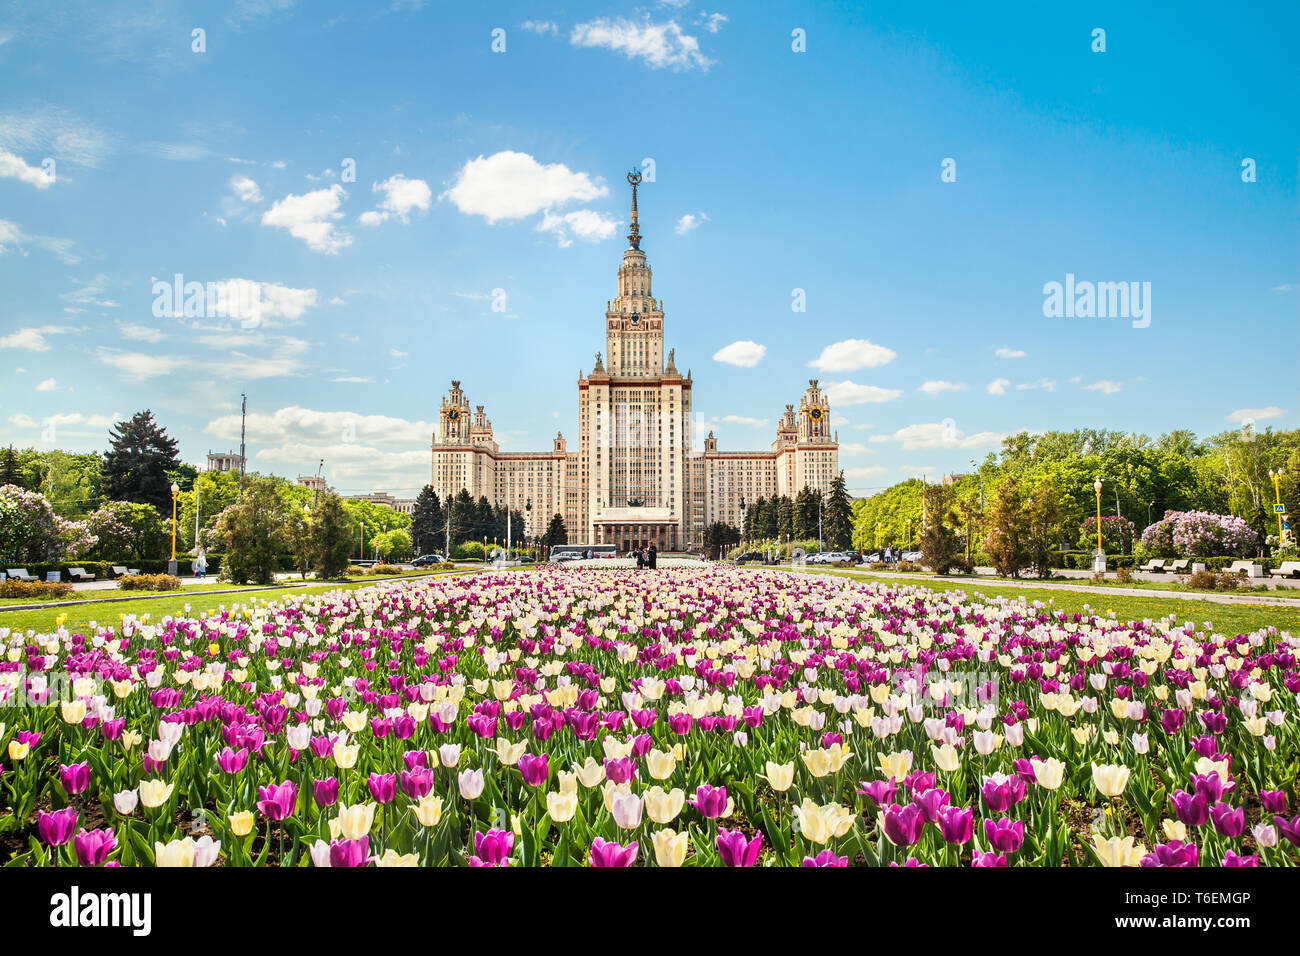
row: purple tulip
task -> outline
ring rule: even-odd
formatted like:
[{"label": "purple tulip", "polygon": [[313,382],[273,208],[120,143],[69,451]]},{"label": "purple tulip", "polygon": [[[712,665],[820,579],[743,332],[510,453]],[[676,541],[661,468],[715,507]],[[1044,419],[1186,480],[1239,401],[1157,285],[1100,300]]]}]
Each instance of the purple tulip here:
[{"label": "purple tulip", "polygon": [[909,804],[905,806],[892,805],[884,809],[883,815],[885,836],[896,846],[911,846],[918,841],[925,824],[924,815],[920,807],[915,804]]},{"label": "purple tulip", "polygon": [[281,821],[293,815],[296,806],[297,796],[297,787],[292,781],[286,781],[281,784],[259,787],[259,799],[257,803],[258,808],[270,821]]},{"label": "purple tulip", "polygon": [[1236,808],[1224,803],[1218,803],[1210,808],[1209,814],[1218,833],[1227,837],[1238,837],[1245,831],[1245,814],[1243,808]]},{"label": "purple tulip", "polygon": [[40,811],[38,815],[38,830],[42,839],[49,845],[53,847],[63,846],[71,839],[78,819],[78,812],[75,808],[69,807],[61,810],[50,812]]},{"label": "purple tulip", "polygon": [[913,803],[921,808],[927,823],[934,823],[938,821],[941,811],[948,805],[950,798],[949,794],[942,789],[934,788],[918,793],[914,793]]},{"label": "purple tulip", "polygon": [[338,780],[332,777],[321,780],[315,780],[313,784],[313,794],[316,804],[322,808],[332,806],[338,801],[339,784]]},{"label": "purple tulip", "polygon": [[378,803],[385,804],[392,802],[396,797],[397,781],[395,773],[379,774],[372,772],[368,779],[368,787],[373,799]]},{"label": "purple tulip", "polygon": [[914,857],[910,857],[902,864],[892,860],[888,863],[890,868],[930,868],[929,864],[921,862]]},{"label": "purple tulip", "polygon": [[1179,820],[1188,826],[1196,827],[1203,826],[1209,819],[1207,796],[1198,792],[1194,794],[1179,790],[1172,797],[1175,813]]},{"label": "purple tulip", "polygon": [[1001,855],[993,852],[975,853],[972,859],[972,867],[1006,868],[1008,864],[1005,855]]},{"label": "purple tulip", "polygon": [[884,808],[893,802],[899,786],[892,778],[888,780],[879,780],[868,783],[864,781],[860,781],[857,793],[868,797],[879,807]]},{"label": "purple tulip", "polygon": [[474,838],[475,855],[470,858],[470,866],[504,866],[508,864],[514,841],[514,833],[493,828],[485,833],[475,831]]},{"label": "purple tulip", "polygon": [[801,867],[848,867],[848,856],[841,857],[836,855],[833,850],[824,849],[815,857],[805,857],[801,863]]},{"label": "purple tulip", "polygon": [[408,796],[417,800],[421,799],[432,791],[435,780],[433,771],[426,767],[417,766],[413,769],[400,771],[400,783],[402,791]]},{"label": "purple tulip", "polygon": [[625,846],[596,837],[592,842],[589,862],[591,867],[630,867],[636,859],[639,851],[639,844],[635,841]]},{"label": "purple tulip", "polygon": [[725,829],[720,829],[716,841],[718,849],[724,864],[729,867],[753,867],[757,862],[762,846],[762,834],[758,831],[752,839],[747,840],[743,832],[739,830],[730,831]]},{"label": "purple tulip", "polygon": [[629,756],[615,760],[605,759],[604,763],[607,779],[618,785],[627,783],[633,779],[636,769],[634,762]]},{"label": "purple tulip", "polygon": [[111,827],[86,831],[83,827],[73,839],[73,845],[79,863],[84,866],[99,866],[105,863],[108,855],[117,845],[114,831]]},{"label": "purple tulip", "polygon": [[1266,812],[1272,814],[1281,814],[1286,812],[1287,803],[1285,792],[1281,791],[1260,791],[1260,797]]},{"label": "purple tulip", "polygon": [[1213,771],[1208,775],[1192,775],[1193,791],[1205,797],[1208,805],[1221,801],[1224,793],[1235,788],[1231,785],[1226,785],[1221,779],[1217,771]]},{"label": "purple tulip", "polygon": [[991,813],[1001,814],[1007,812],[1025,798],[1026,791],[1026,782],[1017,776],[1006,777],[1000,774],[996,774],[985,779],[981,793]]},{"label": "purple tulip", "polygon": [[961,808],[949,806],[942,809],[937,822],[942,836],[947,843],[960,846],[969,842],[973,836],[973,807],[967,807]]},{"label": "purple tulip", "polygon": [[1251,867],[1258,867],[1259,863],[1259,857],[1254,854],[1242,856],[1230,849],[1226,853],[1222,865],[1224,867],[1232,867],[1236,868]]},{"label": "purple tulip", "polygon": [[1300,814],[1297,814],[1293,819],[1288,821],[1285,817],[1278,815],[1274,816],[1274,823],[1281,835],[1295,846],[1300,847]]},{"label": "purple tulip", "polygon": [[330,868],[364,867],[368,859],[369,843],[369,835],[354,840],[337,839],[330,842]]},{"label": "purple tulip", "polygon": [[697,788],[696,795],[692,802],[696,809],[707,819],[713,819],[721,817],[726,811],[728,804],[728,798],[725,786],[716,788],[708,785],[702,785]]},{"label": "purple tulip", "polygon": [[[545,783],[548,778],[548,756],[544,753],[538,756],[527,754],[522,755],[518,762],[518,768],[525,783],[530,786],[537,787]],[[609,762],[605,761],[608,768]]]},{"label": "purple tulip", "polygon": [[1023,843],[1023,822],[1004,817],[997,820],[986,819],[982,822],[986,839],[990,846],[999,851],[1012,852],[1018,851]]},{"label": "purple tulip", "polygon": [[1193,867],[1197,865],[1198,852],[1196,846],[1192,844],[1185,844],[1180,841],[1174,840],[1167,844],[1160,844],[1155,846],[1152,851],[1142,858],[1140,865],[1144,867]]},{"label": "purple tulip", "polygon": [[68,765],[61,765],[59,771],[60,782],[63,788],[69,795],[82,793],[89,785],[89,766],[87,761],[78,764]]},{"label": "purple tulip", "polygon": [[684,711],[681,711],[672,715],[668,719],[668,723],[671,730],[676,734],[680,736],[685,736],[690,731],[693,721],[692,715]]},{"label": "purple tulip", "polygon": [[228,774],[234,774],[243,770],[247,763],[249,755],[248,749],[242,746],[237,752],[226,746],[218,756],[218,763],[221,770]]}]

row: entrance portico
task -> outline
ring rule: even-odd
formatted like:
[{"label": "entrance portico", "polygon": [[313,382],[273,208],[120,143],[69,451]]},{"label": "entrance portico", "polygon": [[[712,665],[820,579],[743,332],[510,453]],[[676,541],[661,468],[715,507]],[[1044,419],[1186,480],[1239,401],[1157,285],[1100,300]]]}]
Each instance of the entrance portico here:
[{"label": "entrance portico", "polygon": [[680,521],[669,508],[638,507],[600,509],[593,522],[596,535],[596,543],[614,544],[620,553],[648,547],[652,544],[660,551],[680,551]]}]

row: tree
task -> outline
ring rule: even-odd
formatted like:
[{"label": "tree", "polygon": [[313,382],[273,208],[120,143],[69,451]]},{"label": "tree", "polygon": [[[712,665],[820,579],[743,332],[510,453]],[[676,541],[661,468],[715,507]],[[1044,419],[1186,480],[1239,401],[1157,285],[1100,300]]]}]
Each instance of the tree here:
[{"label": "tree", "polygon": [[412,513],[410,535],[415,552],[420,555],[426,554],[438,549],[444,542],[444,525],[442,507],[438,496],[431,485],[425,485],[417,497]]},{"label": "tree", "polygon": [[17,455],[12,444],[0,455],[0,486],[6,486],[25,487],[22,472]]},{"label": "tree", "polygon": [[772,540],[777,538],[779,501],[775,496],[766,500],[760,499],[760,507],[757,514],[755,532],[751,537],[760,540]]},{"label": "tree", "polygon": [[1065,511],[1062,501],[1061,489],[1053,476],[1047,475],[1037,482],[1025,506],[1026,524],[1026,542],[1029,561],[1038,577],[1050,577],[1052,572],[1052,556],[1061,540],[1065,523]]},{"label": "tree", "polygon": [[998,574],[1018,578],[1021,572],[1030,562],[1028,542],[1029,534],[1029,520],[1022,484],[1018,478],[1007,478],[1000,483],[994,496],[988,518],[989,525],[984,546]]},{"label": "tree", "polygon": [[725,549],[740,543],[741,537],[739,529],[724,522],[714,522],[705,529],[703,537],[703,544],[708,553],[711,560],[717,560]]},{"label": "tree", "polygon": [[555,513],[550,520],[541,542],[544,553],[548,558],[552,547],[569,543],[564,520],[561,514]]},{"label": "tree", "polygon": [[312,557],[318,578],[336,579],[343,576],[350,562],[353,534],[351,524],[341,498],[333,492],[327,492],[320,497],[311,519],[312,545]]},{"label": "tree", "polygon": [[409,557],[412,548],[410,536],[406,530],[398,528],[382,532],[373,539],[371,545],[374,555],[383,560],[403,560]]},{"label": "tree", "polygon": [[454,499],[454,505],[449,501],[448,506],[451,522],[450,537],[453,546],[468,540],[476,540],[476,511],[475,504],[468,490],[463,487]]},{"label": "tree", "polygon": [[842,470],[832,481],[831,490],[825,505],[823,519],[825,545],[830,551],[841,551],[850,548],[853,528],[851,507]]},{"label": "tree", "polygon": [[87,517],[86,522],[90,532],[96,536],[98,542],[92,552],[98,559],[111,561],[152,559],[166,556],[169,543],[169,532],[159,514],[151,505],[118,501],[107,502]]},{"label": "tree", "polygon": [[777,507],[777,523],[776,534],[778,538],[788,541],[794,538],[794,501],[786,494],[780,498]]},{"label": "tree", "polygon": [[273,582],[279,554],[284,550],[283,531],[286,516],[284,504],[275,481],[261,478],[247,482],[242,499],[222,511],[211,533],[224,553],[220,574],[223,579],[242,584],[248,583],[269,584]]},{"label": "tree", "polygon": [[178,445],[155,420],[150,410],[136,413],[129,421],[117,423],[110,435],[110,450],[105,457],[103,469],[106,493],[112,499],[150,504],[161,513],[170,513],[172,499],[169,472],[180,465],[177,455]]},{"label": "tree", "polygon": [[954,492],[949,485],[937,484],[926,487],[924,491],[927,520],[920,539],[920,546],[923,563],[932,569],[936,574],[945,575],[951,570],[964,564],[959,536],[955,526],[958,518],[953,509]]},{"label": "tree", "polygon": [[818,537],[818,524],[821,496],[820,491],[814,491],[806,485],[796,496],[794,503],[793,525],[794,539],[806,539]]},{"label": "tree", "polygon": [[313,548],[312,533],[307,513],[293,507],[288,507],[284,524],[281,530],[281,534],[297,569],[304,580],[311,564]]}]

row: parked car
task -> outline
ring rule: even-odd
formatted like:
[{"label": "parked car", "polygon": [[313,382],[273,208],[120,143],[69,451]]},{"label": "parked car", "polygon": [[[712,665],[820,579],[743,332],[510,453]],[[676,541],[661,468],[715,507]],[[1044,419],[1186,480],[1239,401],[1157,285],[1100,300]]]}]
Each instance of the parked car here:
[{"label": "parked car", "polygon": [[748,551],[740,554],[734,558],[734,563],[739,564],[753,561],[760,562],[763,560],[763,555],[757,551]]},{"label": "parked car", "polygon": [[417,557],[410,563],[415,567],[422,567],[431,565],[445,563],[445,557],[437,552]]}]

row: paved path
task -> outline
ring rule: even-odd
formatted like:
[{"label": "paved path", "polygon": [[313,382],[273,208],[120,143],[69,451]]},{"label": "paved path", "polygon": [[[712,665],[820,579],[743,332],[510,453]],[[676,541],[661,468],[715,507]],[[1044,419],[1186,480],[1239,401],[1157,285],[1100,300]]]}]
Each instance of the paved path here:
[{"label": "paved path", "polygon": [[[1219,592],[1192,592],[1066,583],[1055,581],[1028,579],[1013,581],[1001,578],[982,581],[979,577],[963,576],[942,576],[920,573],[880,572],[845,568],[834,570],[838,573],[864,577],[887,578],[892,581],[905,580],[954,583],[975,591],[985,586],[1066,591],[1110,596],[1117,595],[1188,600],[1197,600],[1226,604],[1263,605],[1300,608],[1300,597],[1285,597],[1272,594]],[[807,573],[818,573],[821,569],[813,567],[803,569]]]}]

